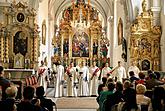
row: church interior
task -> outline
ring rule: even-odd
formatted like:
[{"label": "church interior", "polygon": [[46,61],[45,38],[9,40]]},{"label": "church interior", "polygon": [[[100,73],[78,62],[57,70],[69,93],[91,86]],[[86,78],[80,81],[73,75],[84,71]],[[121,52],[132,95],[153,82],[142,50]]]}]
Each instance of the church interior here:
[{"label": "church interior", "polygon": [[[105,94],[101,93],[98,97],[98,87],[102,84],[101,79],[106,78],[107,80],[112,79],[115,84],[119,81],[124,84],[124,80],[130,79],[131,84],[138,95],[137,86],[140,75],[142,73],[146,76],[151,71],[152,78],[158,78],[158,72],[161,80],[158,83],[164,87],[165,79],[165,26],[165,0],[0,0],[0,65],[2,69],[0,67],[0,73],[4,72],[4,75],[0,74],[0,97],[3,101],[4,92],[4,84],[1,79],[6,79],[16,86],[18,90],[16,98],[18,99],[22,99],[24,95],[24,88],[27,86],[32,86],[34,87],[43,86],[45,93],[45,95],[52,99],[55,105],[54,110],[63,111],[89,111],[110,111],[99,97]],[[66,109],[71,106],[66,105],[68,101],[72,103],[79,104],[76,108]],[[130,78],[133,76],[130,74],[131,70],[134,74],[132,75],[137,78],[137,80],[133,79],[134,83]],[[81,108],[81,103],[76,101],[82,101],[87,106]],[[21,111],[18,104],[16,110],[9,110],[12,111]],[[152,102],[152,107],[150,111],[154,110],[155,106]],[[73,96],[77,98],[65,98],[61,99],[61,97],[73,97]],[[146,79],[144,86],[148,89]],[[107,81],[107,89],[109,92],[109,85]],[[158,111],[163,111],[163,106]],[[152,100],[151,93],[148,93]],[[107,68],[105,73],[103,68]],[[165,105],[165,100],[161,103]],[[155,92],[156,88],[151,90]],[[120,111],[119,109],[111,111]],[[163,93],[165,98],[165,90]],[[8,89],[5,85],[5,90]],[[104,104],[105,109],[102,108]],[[92,104],[91,107],[88,103]],[[82,96],[79,99],[78,96]],[[60,109],[57,107],[63,107]],[[148,110],[140,110],[144,111]]]}]

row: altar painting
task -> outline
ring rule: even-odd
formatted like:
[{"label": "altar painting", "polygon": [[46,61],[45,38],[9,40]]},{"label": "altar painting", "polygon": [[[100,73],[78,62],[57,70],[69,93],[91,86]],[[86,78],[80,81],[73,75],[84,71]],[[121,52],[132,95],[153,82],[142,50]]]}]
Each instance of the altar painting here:
[{"label": "altar painting", "polygon": [[20,31],[16,32],[16,33],[14,37],[14,48],[13,46],[14,50],[13,48],[15,54],[19,53],[23,55],[24,56],[25,56],[27,52],[28,42],[27,43],[28,40],[24,32]]},{"label": "altar painting", "polygon": [[72,57],[89,57],[89,39],[88,35],[84,32],[80,33],[81,32],[77,32],[73,37],[72,42]]}]

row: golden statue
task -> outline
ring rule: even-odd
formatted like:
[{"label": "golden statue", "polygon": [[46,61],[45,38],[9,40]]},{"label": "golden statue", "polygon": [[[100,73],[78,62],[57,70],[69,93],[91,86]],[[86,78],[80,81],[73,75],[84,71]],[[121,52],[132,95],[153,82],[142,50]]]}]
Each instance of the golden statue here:
[{"label": "golden statue", "polygon": [[142,4],[142,8],[143,12],[146,12],[147,10],[147,5],[146,0],[143,0]]}]

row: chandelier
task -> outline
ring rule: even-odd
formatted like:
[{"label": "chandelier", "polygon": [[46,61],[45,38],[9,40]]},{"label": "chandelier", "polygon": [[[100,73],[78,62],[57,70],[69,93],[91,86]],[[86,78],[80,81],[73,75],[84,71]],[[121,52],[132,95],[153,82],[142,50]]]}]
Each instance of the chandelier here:
[{"label": "chandelier", "polygon": [[85,2],[81,0],[82,1],[77,1],[77,2],[75,5],[73,1],[72,3],[73,13],[73,20],[71,22],[71,26],[78,30],[83,30],[85,28],[89,28],[90,26],[90,8],[91,8],[88,0],[88,4],[85,4]]}]

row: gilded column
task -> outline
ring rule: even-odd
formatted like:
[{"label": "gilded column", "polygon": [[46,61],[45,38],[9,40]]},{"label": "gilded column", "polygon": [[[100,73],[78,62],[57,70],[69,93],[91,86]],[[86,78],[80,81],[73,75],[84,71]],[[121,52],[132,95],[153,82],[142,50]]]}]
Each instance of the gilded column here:
[{"label": "gilded column", "polygon": [[36,69],[38,67],[38,63],[39,51],[39,39],[38,41],[39,38],[37,33],[34,38],[34,48],[33,46],[34,50],[34,64],[33,68]]},{"label": "gilded column", "polygon": [[0,61],[2,62],[4,57],[3,53],[4,55],[4,40],[3,36],[0,36],[0,52],[1,50],[0,57]]},{"label": "gilded column", "polygon": [[30,66],[31,64],[30,68],[33,68],[34,58],[34,35],[32,35],[32,38],[30,44],[31,48],[29,49],[31,49],[30,53],[31,52],[30,58],[31,62],[30,60]]},{"label": "gilded column", "polygon": [[[62,34],[61,39],[61,57],[63,60],[63,55],[64,57],[63,53],[63,49],[64,39],[63,41],[64,37],[64,34]],[[64,61],[60,61],[62,62]]]}]

